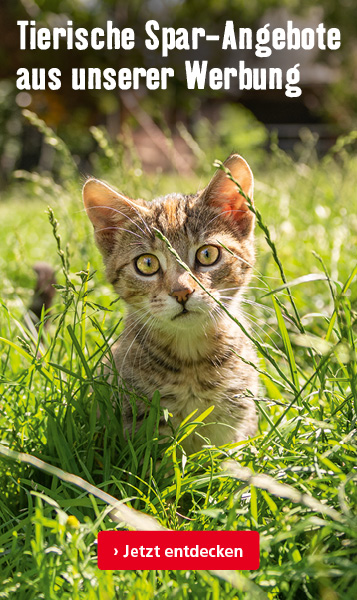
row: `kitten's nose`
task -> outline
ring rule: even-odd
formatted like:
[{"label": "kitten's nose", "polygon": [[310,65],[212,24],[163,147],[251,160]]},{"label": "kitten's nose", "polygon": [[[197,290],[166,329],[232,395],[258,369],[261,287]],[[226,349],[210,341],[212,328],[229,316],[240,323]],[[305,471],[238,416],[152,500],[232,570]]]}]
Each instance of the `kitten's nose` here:
[{"label": "kitten's nose", "polygon": [[194,290],[191,288],[184,287],[172,291],[170,295],[174,297],[175,297],[177,302],[183,304],[187,301],[190,295],[192,295],[192,294]]}]

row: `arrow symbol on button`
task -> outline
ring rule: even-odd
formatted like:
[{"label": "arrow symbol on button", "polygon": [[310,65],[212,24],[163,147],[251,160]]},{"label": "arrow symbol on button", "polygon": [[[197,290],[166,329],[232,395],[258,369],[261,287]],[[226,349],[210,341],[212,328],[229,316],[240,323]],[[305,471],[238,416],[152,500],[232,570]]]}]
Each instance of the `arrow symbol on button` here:
[{"label": "arrow symbol on button", "polygon": [[114,556],[118,555],[118,549],[116,548],[114,548]]}]

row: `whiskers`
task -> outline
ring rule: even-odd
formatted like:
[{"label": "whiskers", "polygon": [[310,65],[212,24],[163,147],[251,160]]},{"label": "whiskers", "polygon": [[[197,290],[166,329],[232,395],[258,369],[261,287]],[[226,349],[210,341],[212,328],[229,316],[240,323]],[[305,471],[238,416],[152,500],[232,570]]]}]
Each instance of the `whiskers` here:
[{"label": "whiskers", "polygon": [[[125,318],[124,324],[124,329],[120,336],[121,343],[125,341],[127,337],[131,332],[150,312],[149,308],[142,307],[132,312]],[[132,318],[135,314],[137,316],[133,321]]]},{"label": "whiskers", "polygon": [[213,309],[209,312],[209,315],[215,325],[216,329],[219,329],[220,325],[219,317],[225,315],[225,314],[221,307],[217,304],[216,304]]},{"label": "whiskers", "polygon": [[97,233],[109,230],[124,231],[133,235],[137,237],[142,240],[145,239],[141,235],[128,229],[116,226],[108,226],[110,227],[105,227],[98,229],[96,229],[96,233]]},{"label": "whiskers", "polygon": [[[87,207],[87,212],[97,209],[101,210],[105,209],[117,214],[121,215],[124,219],[128,219],[133,225],[139,229],[143,236],[153,238],[154,234],[149,227],[142,216],[139,210],[132,206],[130,206],[131,210],[138,216],[144,226],[144,230],[134,219],[132,219],[129,215],[122,211],[118,209],[111,206],[99,205],[95,206]],[[110,227],[101,228],[96,230],[97,232],[109,229],[116,229],[120,230],[122,228],[115,226],[108,226]],[[132,231],[124,229],[122,230],[132,232]]]},{"label": "whiskers", "polygon": [[[233,213],[242,213],[240,214],[246,213],[246,210],[244,209],[228,209],[230,210],[222,211],[220,210],[218,214],[213,217],[208,223],[206,226],[206,229],[204,233],[206,233],[207,229],[208,229],[209,225],[217,219],[222,217],[222,216],[227,214],[230,215]],[[201,209],[200,213],[205,211]]]},{"label": "whiskers", "polygon": [[[125,362],[128,356],[133,345],[137,339],[140,335],[141,331],[146,327],[150,320],[152,316],[150,310],[146,309],[144,313],[147,318],[144,321],[142,325],[139,330],[135,334],[133,339],[129,345],[123,358],[121,362],[121,369],[123,375]],[[126,333],[125,339],[142,319],[144,315],[141,315],[135,322],[132,326]],[[124,340],[123,337],[120,341],[121,345]]]},{"label": "whiskers", "polygon": [[[242,296],[241,301],[241,302],[257,307],[261,309],[265,310],[275,317],[276,315],[275,310],[272,308],[266,305],[250,299],[243,297]],[[294,321],[285,314],[282,314],[283,318],[288,322],[293,325],[294,325]]]},{"label": "whiskers", "polygon": [[[244,319],[250,322],[251,328],[254,332],[260,342],[264,343],[264,338],[268,338],[273,346],[278,350],[278,347],[272,336],[265,330],[268,328],[275,333],[275,335],[281,338],[281,336],[278,332],[278,328],[271,325],[264,319],[254,314],[243,309],[240,304],[238,310],[237,308],[238,315],[232,315],[239,318],[239,314],[243,315]],[[225,296],[221,295],[221,302],[229,312],[231,306],[225,301],[233,299],[229,296]],[[271,310],[270,308],[255,302],[247,300],[244,298],[240,298],[240,303],[242,303],[246,301],[249,305],[254,305]],[[263,336],[258,333],[257,329],[259,329]],[[260,326],[259,322],[262,324]]]},{"label": "whiskers", "polygon": [[[156,318],[152,316],[152,320],[148,327],[140,344],[135,354],[134,358],[132,362],[132,367],[135,372],[139,374],[141,383],[145,388],[146,382],[144,379],[144,367],[147,365],[142,365],[142,359],[144,350],[151,342],[154,331],[154,327],[156,323]],[[137,363],[137,357],[140,350],[138,361]],[[150,362],[148,358],[147,360],[148,364]]]}]

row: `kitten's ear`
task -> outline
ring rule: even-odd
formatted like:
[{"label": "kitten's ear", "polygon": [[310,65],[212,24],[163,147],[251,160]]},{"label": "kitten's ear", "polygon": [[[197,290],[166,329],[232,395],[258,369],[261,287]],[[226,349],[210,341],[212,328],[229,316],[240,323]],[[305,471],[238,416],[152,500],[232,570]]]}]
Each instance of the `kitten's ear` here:
[{"label": "kitten's ear", "polygon": [[106,255],[112,251],[116,237],[120,228],[125,227],[125,220],[134,218],[139,212],[143,215],[148,212],[148,208],[140,201],[134,201],[126,197],[99,180],[93,179],[89,179],[85,184],[83,188],[83,199],[86,212],[94,227],[96,241],[101,252]]},{"label": "kitten's ear", "polygon": [[[238,227],[242,235],[248,235],[252,229],[254,222],[254,215],[250,209],[244,197],[240,192],[237,186],[227,175],[223,170],[218,170],[207,187],[204,191],[204,201],[212,206],[219,208],[224,217],[231,220],[232,224]],[[253,201],[253,197],[254,181],[252,172],[247,162],[239,154],[233,154],[225,161],[224,166],[230,170],[232,176],[240,185],[245,195]]]}]

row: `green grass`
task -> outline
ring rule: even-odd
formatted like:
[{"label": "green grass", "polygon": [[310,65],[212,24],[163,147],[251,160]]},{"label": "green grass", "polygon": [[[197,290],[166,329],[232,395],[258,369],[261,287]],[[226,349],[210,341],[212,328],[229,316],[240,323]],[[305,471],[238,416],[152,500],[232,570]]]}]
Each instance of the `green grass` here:
[{"label": "green grass", "polygon": [[[311,148],[295,162],[275,148],[256,171],[257,265],[244,308],[252,320],[251,334],[259,350],[260,398],[256,405],[260,413],[259,434],[228,455],[229,448],[207,448],[182,460],[177,449],[183,436],[192,435],[192,426],[183,423],[180,430],[159,443],[157,432],[160,396],[156,395],[141,429],[124,443],[119,409],[112,406],[112,388],[101,371],[102,355],[120,335],[122,307],[105,280],[100,255],[95,248],[91,228],[80,201],[81,178],[66,148],[45,128],[49,142],[55,146],[63,183],[54,183],[49,176],[20,173],[1,201],[0,271],[1,285],[0,326],[1,347],[0,396],[0,598],[38,599],[187,598],[201,599],[234,598],[353,600],[357,597],[356,436],[357,375],[356,336],[357,158],[349,153],[349,138],[320,162]],[[258,529],[261,537],[261,566],[257,572],[165,572],[99,571],[96,566],[96,534],[101,530],[127,526],[148,529],[156,527],[190,530]],[[131,148],[112,147],[101,130],[92,131],[101,147],[95,159],[95,173],[133,197],[149,198],[170,191],[192,192],[209,179],[207,166],[193,179],[183,181],[181,175],[145,176]],[[34,281],[32,264],[44,258],[56,266],[59,288],[52,316],[40,343],[25,317]],[[254,165],[254,155],[245,158]],[[196,415],[196,430],[202,416]]]}]

